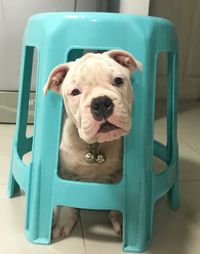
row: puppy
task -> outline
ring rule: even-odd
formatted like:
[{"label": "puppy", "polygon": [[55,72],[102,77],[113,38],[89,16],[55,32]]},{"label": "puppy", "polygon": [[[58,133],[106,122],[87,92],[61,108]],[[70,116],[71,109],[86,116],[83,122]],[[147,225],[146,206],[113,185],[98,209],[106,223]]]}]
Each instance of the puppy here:
[{"label": "puppy", "polygon": [[[119,181],[122,174],[122,137],[130,132],[132,120],[131,121],[131,114],[133,99],[133,95],[130,77],[136,68],[142,70],[142,64],[129,53],[121,50],[112,50],[100,54],[88,53],[76,61],[62,64],[54,68],[50,75],[44,88],[45,96],[49,89],[61,95],[62,96],[67,117],[64,123],[60,148],[59,174],[62,178],[80,181],[89,181],[103,183],[113,183]],[[61,236],[67,237],[70,233],[77,219],[77,210],[73,208],[59,206],[57,210],[52,234],[53,238],[57,238]],[[111,211],[109,217],[116,233],[121,235],[121,222],[119,219],[119,213],[115,211]]]}]

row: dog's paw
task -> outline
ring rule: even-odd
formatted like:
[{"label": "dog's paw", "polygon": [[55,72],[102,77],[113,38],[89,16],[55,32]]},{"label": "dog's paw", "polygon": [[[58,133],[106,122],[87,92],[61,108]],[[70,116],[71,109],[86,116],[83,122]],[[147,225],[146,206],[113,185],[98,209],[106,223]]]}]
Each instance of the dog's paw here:
[{"label": "dog's paw", "polygon": [[65,238],[69,236],[77,220],[77,213],[76,209],[71,208],[67,207],[60,207],[57,215],[56,216],[57,218],[55,222],[54,223],[52,231],[52,238],[55,239],[60,238],[58,237],[63,237]]},{"label": "dog's paw", "polygon": [[120,212],[116,211],[111,211],[109,215],[109,219],[113,227],[113,228],[117,235],[120,235],[118,236],[122,237],[122,232],[123,234],[122,227],[122,216]]},{"label": "dog's paw", "polygon": [[57,239],[57,238],[61,237],[65,238],[69,236],[72,229],[74,225],[74,223],[69,223],[71,224],[63,225],[56,225],[52,232],[52,237],[53,239]]}]

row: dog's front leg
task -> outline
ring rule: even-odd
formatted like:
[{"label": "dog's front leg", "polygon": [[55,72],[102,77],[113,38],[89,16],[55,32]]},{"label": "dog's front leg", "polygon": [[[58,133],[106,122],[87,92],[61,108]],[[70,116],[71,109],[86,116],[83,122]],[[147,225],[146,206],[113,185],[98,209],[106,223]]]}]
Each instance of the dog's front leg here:
[{"label": "dog's front leg", "polygon": [[78,213],[77,209],[69,207],[62,206],[58,206],[55,212],[53,224],[52,237],[55,239],[61,236],[64,237],[68,237],[76,222],[78,217]]},{"label": "dog's front leg", "polygon": [[122,236],[122,215],[119,211],[115,211],[114,210],[110,211],[109,215],[109,219],[112,225],[114,230],[117,234],[117,235]]}]

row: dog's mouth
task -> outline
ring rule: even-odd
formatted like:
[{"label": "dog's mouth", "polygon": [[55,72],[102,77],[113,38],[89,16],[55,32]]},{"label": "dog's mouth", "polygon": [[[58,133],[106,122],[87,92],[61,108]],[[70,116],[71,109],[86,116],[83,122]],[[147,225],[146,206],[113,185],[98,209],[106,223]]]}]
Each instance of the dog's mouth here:
[{"label": "dog's mouth", "polygon": [[104,133],[114,130],[118,129],[120,128],[108,122],[105,122],[101,124],[99,129],[98,132],[99,133]]}]

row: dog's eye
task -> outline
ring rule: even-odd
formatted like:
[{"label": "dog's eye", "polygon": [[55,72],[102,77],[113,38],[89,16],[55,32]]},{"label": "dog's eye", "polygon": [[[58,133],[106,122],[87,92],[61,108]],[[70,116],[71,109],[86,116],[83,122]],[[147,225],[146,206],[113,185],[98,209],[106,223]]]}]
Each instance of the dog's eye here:
[{"label": "dog's eye", "polygon": [[118,86],[118,87],[122,85],[124,82],[123,78],[119,77],[115,77],[117,78],[114,78],[113,83],[113,85]]},{"label": "dog's eye", "polygon": [[72,96],[76,96],[82,93],[80,91],[79,89],[73,89],[71,93]]}]

